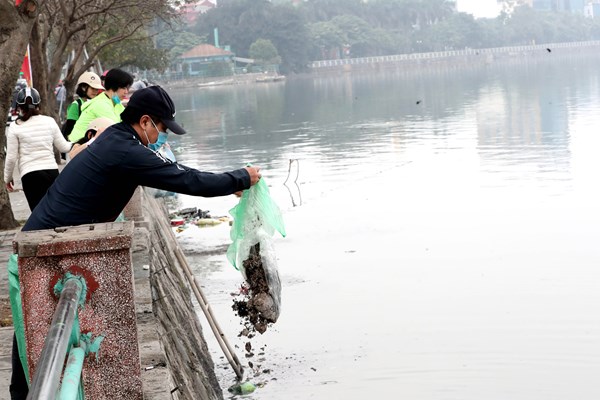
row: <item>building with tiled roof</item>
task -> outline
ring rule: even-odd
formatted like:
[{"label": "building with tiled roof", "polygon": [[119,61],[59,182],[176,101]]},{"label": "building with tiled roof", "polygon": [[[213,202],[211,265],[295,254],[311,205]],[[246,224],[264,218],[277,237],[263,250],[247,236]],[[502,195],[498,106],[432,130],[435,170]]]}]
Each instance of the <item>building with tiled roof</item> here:
[{"label": "building with tiled roof", "polygon": [[215,57],[224,56],[233,56],[232,52],[219,48],[209,44],[200,44],[179,56],[183,59],[200,58]]}]

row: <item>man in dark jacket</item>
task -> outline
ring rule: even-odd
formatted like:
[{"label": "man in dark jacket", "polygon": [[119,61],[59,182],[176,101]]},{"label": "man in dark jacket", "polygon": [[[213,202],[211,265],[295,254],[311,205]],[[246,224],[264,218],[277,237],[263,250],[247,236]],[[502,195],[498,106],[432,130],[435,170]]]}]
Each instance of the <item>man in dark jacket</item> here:
[{"label": "man in dark jacket", "polygon": [[224,173],[203,172],[170,161],[151,149],[165,139],[167,128],[176,134],[184,134],[185,130],[174,121],[175,109],[170,96],[158,85],[135,91],[121,117],[123,122],[110,127],[84,151],[68,163],[26,223],[23,230],[51,229],[56,227],[113,221],[123,209],[139,185],[185,194],[208,197],[228,195],[248,188],[260,179],[259,167],[247,167]]},{"label": "man in dark jacket", "polygon": [[[171,98],[161,87],[153,86],[135,91],[121,117],[123,122],[110,127],[89,146],[69,162],[31,214],[22,231],[39,230],[67,226],[114,221],[128,202],[139,185],[175,192],[206,197],[224,196],[244,190],[257,183],[261,176],[258,167],[247,167],[224,173],[202,172],[171,161],[163,157],[157,150],[166,139],[167,129],[176,134],[184,134],[185,130],[175,122],[175,108]],[[12,399],[26,399],[28,388],[20,361],[15,337],[13,344],[13,373],[10,390]]]}]

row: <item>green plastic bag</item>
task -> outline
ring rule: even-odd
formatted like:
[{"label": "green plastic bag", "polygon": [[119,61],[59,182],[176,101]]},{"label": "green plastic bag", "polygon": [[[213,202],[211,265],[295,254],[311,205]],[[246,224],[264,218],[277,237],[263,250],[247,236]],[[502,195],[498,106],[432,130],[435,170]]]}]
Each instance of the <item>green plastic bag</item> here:
[{"label": "green plastic bag", "polygon": [[227,253],[227,258],[236,269],[240,270],[242,266],[243,261],[247,259],[250,251],[250,248],[265,238],[271,238],[275,232],[279,232],[284,238],[286,235],[284,224],[280,209],[272,199],[267,185],[263,177],[258,182],[249,189],[244,191],[238,205],[229,211],[233,219],[233,224],[230,233],[232,243],[229,247]]},{"label": "green plastic bag", "polygon": [[19,355],[24,371],[27,382],[30,383],[27,358],[26,345],[22,307],[18,266],[18,258],[17,254],[12,254],[9,258],[8,267],[9,294],[13,319],[13,325],[18,345]]},{"label": "green plastic bag", "polygon": [[245,313],[257,332],[264,333],[269,323],[275,323],[279,317],[281,305],[281,282],[279,277],[275,252],[272,238],[276,231],[285,237],[285,230],[280,210],[271,198],[266,182],[262,178],[258,183],[244,192],[237,206],[233,208],[230,212],[234,219],[230,234],[232,242],[228,249],[227,256],[229,260],[236,269],[240,270],[248,285],[249,297],[244,307]]}]

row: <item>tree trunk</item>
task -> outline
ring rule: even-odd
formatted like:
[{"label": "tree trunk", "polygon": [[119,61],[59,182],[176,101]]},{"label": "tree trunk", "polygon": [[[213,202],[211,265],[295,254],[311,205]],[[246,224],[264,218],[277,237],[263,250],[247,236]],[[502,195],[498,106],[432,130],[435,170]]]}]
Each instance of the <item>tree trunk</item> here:
[{"label": "tree trunk", "polygon": [[[59,124],[56,101],[54,93],[54,88],[57,82],[48,82],[47,63],[45,60],[45,56],[47,48],[47,38],[43,38],[44,24],[41,20],[35,24],[31,32],[30,39],[30,57],[32,69],[32,74],[34,86],[39,92],[41,99],[40,110],[41,114],[52,116]],[[38,17],[38,21],[42,18]]]},{"label": "tree trunk", "polygon": [[[40,1],[35,10],[33,1],[23,0],[18,8],[13,1],[0,1],[0,55],[0,110],[2,114],[2,119],[6,120],[14,87],[22,64],[31,30],[35,22]],[[18,226],[18,222],[15,220],[3,175],[5,155],[5,125],[3,122],[0,126],[0,165],[2,169],[0,176],[0,230],[12,229]]]},{"label": "tree trunk", "polygon": [[[62,126],[62,122],[61,117],[66,119],[65,115],[59,115],[59,107],[61,106],[57,101],[54,92],[54,88],[56,84],[48,80],[47,64],[45,55],[47,50],[47,40],[44,40],[44,32],[46,31],[41,16],[38,16],[37,21],[31,32],[30,41],[30,57],[31,61],[34,86],[39,92],[41,99],[40,110],[41,114],[50,116],[55,119],[59,127]],[[54,148],[54,157],[57,164],[61,164],[61,154],[55,146]],[[66,110],[66,104],[62,103],[63,110]]]}]

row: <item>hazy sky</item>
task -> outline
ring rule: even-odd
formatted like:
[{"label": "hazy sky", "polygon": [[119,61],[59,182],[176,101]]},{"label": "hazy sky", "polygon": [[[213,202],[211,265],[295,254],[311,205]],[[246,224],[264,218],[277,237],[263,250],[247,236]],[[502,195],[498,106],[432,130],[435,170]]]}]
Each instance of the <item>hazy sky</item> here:
[{"label": "hazy sky", "polygon": [[500,8],[497,3],[497,0],[457,0],[457,5],[458,11],[464,12],[472,14],[477,18],[487,17],[488,18],[493,18],[497,16]]}]

